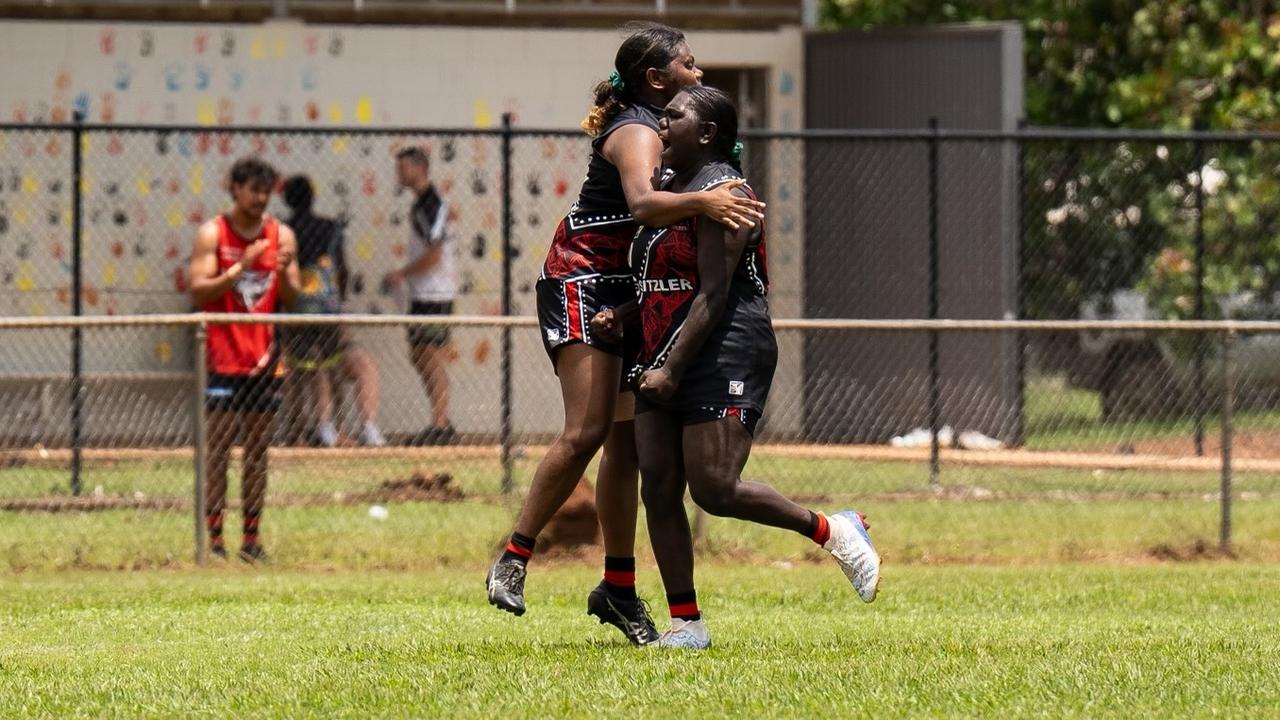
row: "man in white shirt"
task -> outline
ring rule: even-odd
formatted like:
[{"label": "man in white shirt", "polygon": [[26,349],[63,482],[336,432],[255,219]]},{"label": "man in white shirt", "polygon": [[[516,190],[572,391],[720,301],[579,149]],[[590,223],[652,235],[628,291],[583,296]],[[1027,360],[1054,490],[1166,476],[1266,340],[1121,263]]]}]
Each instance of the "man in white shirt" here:
[{"label": "man in white shirt", "polygon": [[[413,145],[397,153],[397,174],[400,185],[414,192],[415,200],[409,217],[412,236],[409,248],[409,261],[405,266],[389,273],[385,282],[392,288],[407,286],[410,299],[409,313],[416,315],[451,315],[456,292],[456,242],[449,218],[449,207],[429,178],[429,155],[421,148]],[[447,371],[449,348],[448,326],[412,326],[408,332],[411,359],[420,376],[432,407],[433,423],[415,438],[415,444],[440,445],[456,441],[456,432],[448,416],[449,382]]]}]

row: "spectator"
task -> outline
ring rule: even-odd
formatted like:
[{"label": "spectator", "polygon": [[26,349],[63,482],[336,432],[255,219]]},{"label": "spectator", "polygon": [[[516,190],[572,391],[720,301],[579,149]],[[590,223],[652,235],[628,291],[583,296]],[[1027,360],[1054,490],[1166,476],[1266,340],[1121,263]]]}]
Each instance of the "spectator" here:
[{"label": "spectator", "polygon": [[[334,371],[338,370],[355,382],[361,427],[359,438],[361,445],[382,447],[387,443],[376,423],[378,404],[378,370],[371,356],[352,343],[344,327],[336,325],[313,325],[288,328],[284,343],[290,368],[302,373],[294,387],[301,389],[301,381],[307,381],[316,401],[316,438],[323,447],[335,447],[339,441],[339,434],[334,423]],[[314,188],[309,178],[299,175],[287,179],[283,189],[284,200],[292,212],[288,225],[296,232],[301,286],[293,312],[311,314],[339,314],[346,296],[348,276],[345,258],[343,229],[337,221],[313,213]]]},{"label": "spectator", "polygon": [[[259,538],[259,523],[265,500],[269,441],[283,373],[272,324],[209,324],[207,332],[206,361],[209,372],[206,401],[209,435],[206,516],[212,554],[227,557],[222,535],[230,447],[241,429],[244,449],[242,493],[243,539],[239,555],[246,563],[264,562],[267,557]],[[276,312],[280,305],[292,306],[300,284],[293,230],[265,212],[278,175],[270,165],[253,157],[237,161],[231,169],[229,188],[234,207],[203,224],[198,231],[191,262],[191,291],[194,303],[203,312],[266,314]]]},{"label": "spectator", "polygon": [[[450,224],[448,206],[430,179],[428,154],[420,147],[409,147],[397,153],[397,174],[400,185],[416,193],[411,213],[412,233],[408,264],[388,274],[384,283],[394,290],[407,283],[410,297],[410,315],[446,315],[452,313],[456,291],[454,234]],[[411,359],[420,377],[432,406],[433,423],[415,438],[415,444],[442,445],[456,441],[456,432],[449,418],[449,381],[447,373],[449,335],[448,326],[413,326],[408,333]]]}]

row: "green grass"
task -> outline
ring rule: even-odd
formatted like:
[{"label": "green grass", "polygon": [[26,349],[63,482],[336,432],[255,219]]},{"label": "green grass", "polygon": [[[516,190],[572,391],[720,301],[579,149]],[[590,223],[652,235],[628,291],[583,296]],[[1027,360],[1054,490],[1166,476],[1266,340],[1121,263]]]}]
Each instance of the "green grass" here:
[{"label": "green grass", "polygon": [[[830,511],[852,506],[870,513],[878,546],[894,563],[972,563],[1109,562],[1203,556],[1218,544],[1220,510],[1217,474],[944,466],[942,495],[931,494],[924,464],[794,459],[760,455],[750,463],[745,477],[765,481],[809,507]],[[367,516],[369,502],[336,505],[332,499],[369,491],[385,480],[407,477],[414,464],[400,460],[344,457],[341,461],[303,460],[274,463],[263,533],[279,564],[292,568],[412,570],[483,563],[507,532],[534,465],[528,458],[516,464],[517,495],[505,499],[499,495],[499,469],[493,460],[443,460],[425,470],[448,471],[470,498],[457,504],[389,502],[390,516],[383,522]],[[172,497],[187,503],[185,510],[117,510],[94,512],[0,512],[0,570],[35,572],[52,569],[128,569],[189,566],[192,562],[194,523],[190,509],[189,467],[180,461],[97,463],[86,470],[86,489],[101,486],[107,496]],[[1233,543],[1240,557],[1256,560],[1280,559],[1280,477],[1245,473],[1234,480]],[[793,534],[730,520],[708,518],[703,547],[711,556],[804,562],[819,556]],[[65,473],[53,469],[9,468],[0,471],[0,497],[66,496]],[[327,505],[282,507],[281,499],[301,495],[326,500]],[[233,511],[226,522],[234,543],[238,515]],[[238,472],[233,468],[230,498],[238,497]],[[642,520],[640,545],[647,547]]]},{"label": "green grass", "polygon": [[[1194,419],[1191,413],[1177,419],[1103,422],[1100,393],[1072,387],[1060,376],[1041,376],[1028,380],[1025,402],[1026,422],[1026,448],[1034,450],[1066,450],[1111,452],[1136,441],[1180,439],[1190,443],[1194,432]],[[1237,432],[1258,431],[1280,435],[1280,410],[1249,410],[1237,410],[1232,418]],[[1221,431],[1217,411],[1215,407],[1206,417],[1206,434],[1216,437]],[[1274,445],[1280,447],[1280,439]]]},{"label": "green grass", "polygon": [[[700,570],[700,595],[716,645],[700,655],[633,649],[582,614],[583,595],[597,577],[594,567],[536,567],[529,584],[530,613],[517,620],[484,605],[477,568],[410,574],[252,572],[238,569],[141,573],[75,573],[9,577],[0,599],[0,717],[866,717],[1280,717],[1280,637],[1273,631],[1280,572],[1273,567],[1209,564],[1169,567],[891,568],[875,605],[860,605],[832,566],[781,568],[713,563]],[[642,568],[642,585],[653,591],[655,572]]]}]

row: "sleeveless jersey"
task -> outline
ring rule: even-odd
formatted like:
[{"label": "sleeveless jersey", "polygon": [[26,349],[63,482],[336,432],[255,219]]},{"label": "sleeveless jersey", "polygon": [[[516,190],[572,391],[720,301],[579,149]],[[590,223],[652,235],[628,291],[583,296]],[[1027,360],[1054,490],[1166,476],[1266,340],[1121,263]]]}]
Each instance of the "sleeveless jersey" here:
[{"label": "sleeveless jersey", "polygon": [[637,228],[629,210],[618,169],[601,154],[608,137],[619,128],[634,124],[641,124],[657,132],[661,110],[644,104],[635,104],[620,112],[592,142],[587,174],[578,199],[562,222],[562,231],[557,232],[544,263],[542,278],[547,279],[564,279],[597,273],[608,275],[626,269],[630,242]]},{"label": "sleeveless jersey", "polygon": [[[246,267],[228,292],[199,308],[204,312],[268,314],[277,309],[279,280],[276,268],[279,248],[279,222],[271,216],[264,216],[262,226],[255,238],[243,238],[235,231],[226,215],[220,215],[215,219],[219,234],[217,253],[219,274],[224,272],[241,259],[247,246],[261,237],[268,239],[268,247],[251,267]],[[212,373],[226,375],[253,375],[279,369],[271,366],[276,358],[274,327],[268,324],[209,324],[207,334],[207,364]]]},{"label": "sleeveless jersey", "polygon": [[[643,341],[636,365],[632,367],[628,378],[636,383],[643,371],[663,366],[679,336],[700,283],[698,267],[698,218],[692,218],[661,229],[643,228],[632,245],[631,260],[636,280]],[[712,366],[718,363],[733,364],[735,357],[749,357],[759,348],[774,342],[766,297],[768,288],[765,229],[762,223],[758,232],[745,248],[731,280],[724,312],[687,372],[681,388],[696,373],[693,366],[704,360]],[[702,167],[686,191],[706,190],[743,176],[728,163],[714,162]],[[748,186],[742,186],[753,199],[757,196]]]}]

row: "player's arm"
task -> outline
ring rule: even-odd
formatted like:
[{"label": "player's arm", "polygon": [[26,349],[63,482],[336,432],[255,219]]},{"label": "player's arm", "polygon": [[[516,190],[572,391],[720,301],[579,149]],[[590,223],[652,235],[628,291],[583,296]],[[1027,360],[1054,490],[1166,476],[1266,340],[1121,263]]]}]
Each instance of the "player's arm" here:
[{"label": "player's arm", "polygon": [[741,225],[754,226],[763,216],[764,203],[731,191],[746,181],[735,181],[707,191],[676,193],[658,190],[656,180],[660,175],[662,144],[654,130],[639,124],[630,124],[615,130],[606,140],[602,149],[603,156],[618,168],[626,201],[633,216],[639,224],[651,227],[663,227],[684,219],[704,215],[733,229]]},{"label": "player's arm", "polygon": [[218,229],[213,222],[202,224],[198,231],[190,263],[190,274],[191,280],[190,291],[194,304],[198,308],[219,298],[231,289],[244,270],[243,261],[239,261],[220,273],[218,263]]},{"label": "player's arm", "polygon": [[336,276],[340,301],[345,302],[347,298],[350,278],[345,251],[345,231],[339,226],[335,226],[335,234],[332,251],[336,266]]},{"label": "player's arm", "polygon": [[720,320],[726,307],[730,283],[748,240],[755,231],[751,228],[743,227],[733,230],[704,216],[698,222],[698,255],[699,287],[691,304],[689,312],[665,364],[660,368],[645,373],[640,382],[640,392],[650,392],[664,399],[669,398],[678,386],[689,364],[697,354]]},{"label": "player's arm", "polygon": [[623,338],[625,325],[632,323],[638,311],[638,300],[631,300],[618,306],[604,309],[596,313],[591,322],[591,331],[601,338],[609,342],[619,342]]},{"label": "player's arm", "polygon": [[297,242],[295,233],[286,225],[281,224],[279,230],[279,245],[277,253],[277,270],[279,277],[279,286],[280,304],[287,308],[292,308],[295,302],[301,287],[300,269],[297,258]]}]

